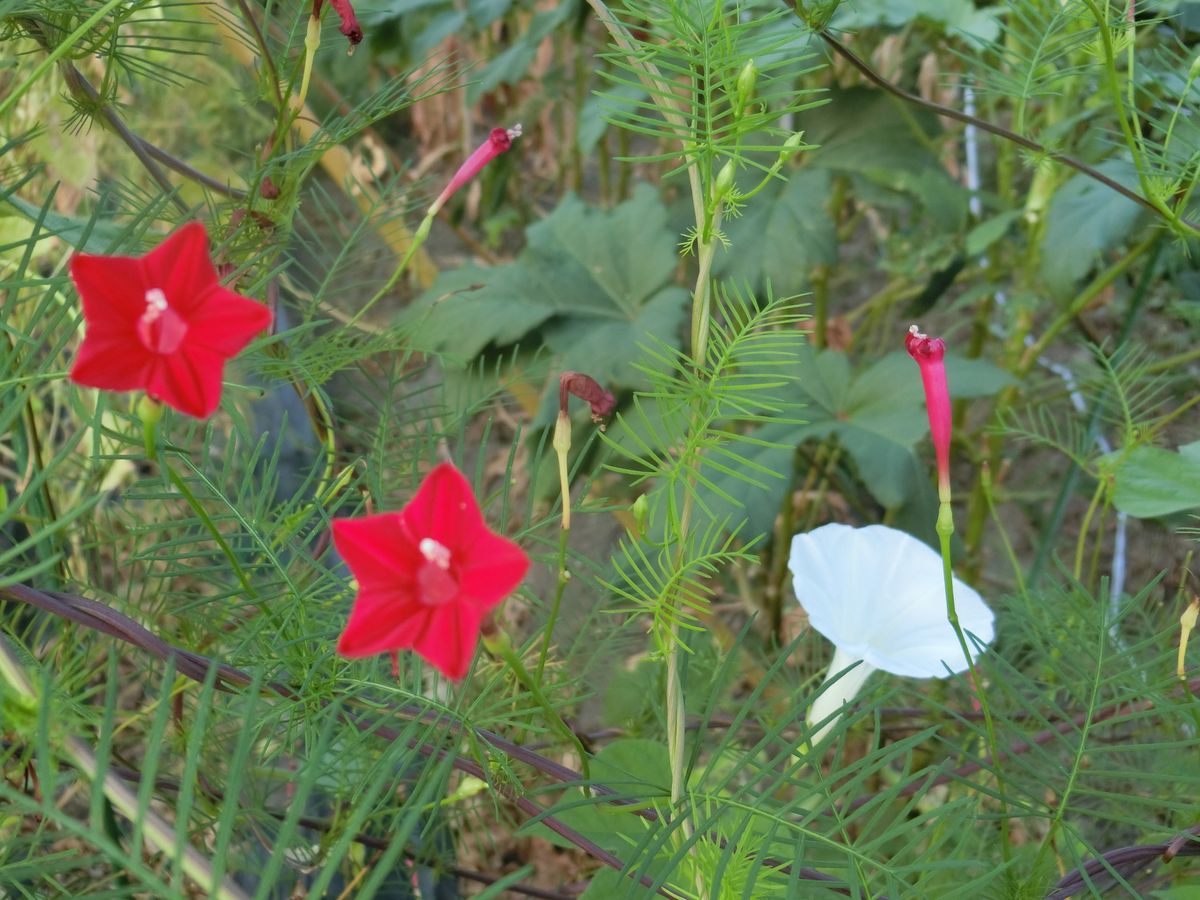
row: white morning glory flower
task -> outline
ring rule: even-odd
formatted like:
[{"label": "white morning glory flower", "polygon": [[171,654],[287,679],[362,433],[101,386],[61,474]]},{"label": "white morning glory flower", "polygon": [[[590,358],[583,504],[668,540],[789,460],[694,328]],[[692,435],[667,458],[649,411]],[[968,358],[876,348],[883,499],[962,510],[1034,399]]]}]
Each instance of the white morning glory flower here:
[{"label": "white morning glory flower", "polygon": [[[879,525],[857,528],[831,523],[793,538],[789,562],[795,594],[808,614],[811,626],[835,644],[835,653],[825,680],[827,684],[808,712],[809,725],[831,719],[811,739],[815,745],[837,721],[830,718],[855,696],[870,674],[877,669],[898,675],[919,678],[942,677],[967,670],[969,664],[947,619],[941,557],[931,547],[902,531]],[[955,577],[954,596],[960,623],[971,648],[986,646],[994,637],[993,614],[977,592]],[[841,674],[833,685],[827,682]]]}]

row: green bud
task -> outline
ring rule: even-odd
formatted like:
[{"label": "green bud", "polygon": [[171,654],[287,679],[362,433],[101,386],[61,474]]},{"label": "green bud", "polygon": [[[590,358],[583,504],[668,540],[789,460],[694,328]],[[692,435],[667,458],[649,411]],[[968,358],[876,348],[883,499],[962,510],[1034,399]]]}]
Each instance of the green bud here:
[{"label": "green bud", "polygon": [[755,62],[752,58],[745,65],[741,71],[736,82],[736,92],[734,106],[734,117],[740,117],[753,98],[758,72]]},{"label": "green bud", "polygon": [[796,9],[801,18],[813,29],[818,32],[824,30],[831,20],[839,7],[841,0],[815,0],[815,2],[807,3],[802,0],[796,0]]},{"label": "green bud", "polygon": [[794,132],[783,144],[783,151],[789,154],[799,149],[803,146],[803,132]]},{"label": "green bud", "polygon": [[138,400],[136,410],[139,417],[143,424],[149,426],[155,425],[162,419],[164,410],[161,402],[151,398],[147,395],[142,395]]},{"label": "green bud", "polygon": [[645,494],[638,497],[634,502],[631,510],[637,530],[644,533],[648,510],[648,502]]},{"label": "green bud", "polygon": [[1198,56],[1190,66],[1188,80],[1193,81],[1199,77],[1200,77],[1200,56]]},{"label": "green bud", "polygon": [[720,200],[730,193],[734,184],[734,179],[736,172],[736,167],[733,160],[728,160],[718,174],[714,186],[714,200]]}]

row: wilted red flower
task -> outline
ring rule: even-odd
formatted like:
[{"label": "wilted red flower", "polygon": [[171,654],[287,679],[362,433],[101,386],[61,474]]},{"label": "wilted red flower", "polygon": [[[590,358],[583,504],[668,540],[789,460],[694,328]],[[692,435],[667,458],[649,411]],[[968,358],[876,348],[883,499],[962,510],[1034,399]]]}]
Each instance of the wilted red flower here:
[{"label": "wilted red flower", "polygon": [[363,32],[358,22],[353,8],[349,0],[329,0],[340,19],[340,31],[349,41],[352,48],[363,40]]},{"label": "wilted red flower", "polygon": [[209,255],[207,233],[198,221],[184,225],[145,257],[130,257],[75,254],[69,268],[80,295],[87,328],[69,377],[76,383],[113,391],[145,390],[151,397],[199,419],[211,415],[219,405],[224,363],[271,323],[271,312],[263,305],[221,286]]},{"label": "wilted red flower", "polygon": [[[352,53],[355,46],[363,40],[363,32],[358,22],[350,0],[329,0],[340,20],[340,31],[348,40],[350,44],[350,52]],[[324,0],[314,0],[311,15],[311,19],[315,22],[319,22]]]},{"label": "wilted red flower", "polygon": [[347,658],[411,648],[452,680],[462,679],[472,660],[484,615],[521,583],[530,561],[518,545],[488,529],[466,478],[452,465],[445,462],[431,471],[409,503],[400,512],[333,521],[334,544],[358,582],[358,591],[349,619],[336,648]]},{"label": "wilted red flower", "polygon": [[944,362],[945,344],[941,338],[931,338],[920,332],[917,325],[911,325],[905,340],[906,350],[919,365],[925,393],[927,409],[937,462],[939,495],[948,500],[950,491],[949,472],[949,454],[952,426],[952,410]]},{"label": "wilted red flower", "polygon": [[600,423],[612,413],[616,406],[616,399],[612,393],[604,389],[601,385],[588,375],[573,371],[566,371],[560,374],[560,414],[566,417],[568,405],[568,395],[575,395],[589,404],[591,417],[594,423]]},{"label": "wilted red flower", "polygon": [[494,128],[486,139],[460,167],[442,192],[431,205],[427,213],[427,217],[435,216],[455,192],[472,179],[493,159],[510,148],[513,140],[522,135],[522,126],[518,124],[509,129]]}]

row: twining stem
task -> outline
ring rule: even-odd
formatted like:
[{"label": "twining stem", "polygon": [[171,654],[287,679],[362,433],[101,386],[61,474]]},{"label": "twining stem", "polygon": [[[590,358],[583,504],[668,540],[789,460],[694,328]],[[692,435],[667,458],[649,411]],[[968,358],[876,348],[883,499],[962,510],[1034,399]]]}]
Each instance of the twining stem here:
[{"label": "twining stem", "polygon": [[26,80],[14,88],[10,92],[0,103],[0,117],[4,116],[20,98],[54,65],[111,12],[125,4],[127,0],[108,0],[77,28],[52,49],[44,59],[40,61]]},{"label": "twining stem", "polygon": [[[623,24],[616,19],[602,0],[588,0],[589,4],[616,44],[625,54],[628,61],[638,72],[639,78],[647,88],[651,97],[666,121],[677,134],[689,133],[691,129],[679,109],[666,99],[672,96],[670,82],[651,61],[647,60],[635,47]],[[703,194],[699,169],[693,158],[686,159],[686,168],[693,205],[693,214],[698,227],[704,219]],[[621,131],[622,138],[627,132]]]},{"label": "twining stem", "polygon": [[[941,116],[975,126],[1045,158],[1050,159],[1075,170],[1100,183],[1145,208],[1194,233],[1200,233],[1200,226],[1186,219],[1178,212],[1167,207],[1158,199],[1138,193],[1093,167],[1071,156],[1054,151],[1022,135],[983,119],[965,113],[958,109],[928,100],[904,90],[886,79],[852,51],[826,31],[819,31],[819,35],[833,51],[845,59],[872,83],[906,102],[929,110]],[[1128,127],[1123,117],[1123,104],[1117,104],[1122,111],[1122,127]],[[1100,27],[1101,34],[1106,33],[1106,28]]]}]

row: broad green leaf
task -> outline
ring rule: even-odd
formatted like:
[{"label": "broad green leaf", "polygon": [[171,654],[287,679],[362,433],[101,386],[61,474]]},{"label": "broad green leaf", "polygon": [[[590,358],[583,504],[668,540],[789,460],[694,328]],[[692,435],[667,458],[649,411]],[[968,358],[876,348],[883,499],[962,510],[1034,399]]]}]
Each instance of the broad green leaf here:
[{"label": "broad green leaf", "polygon": [[1119,510],[1139,518],[1153,518],[1200,507],[1200,441],[1179,447],[1177,452],[1149,446],[1135,448],[1117,468],[1115,476],[1116,484],[1113,501]]},{"label": "broad green leaf", "polygon": [[443,352],[450,359],[464,365],[488,346],[504,347],[525,339],[538,328],[545,343],[560,356],[562,368],[581,370],[607,385],[642,386],[644,380],[631,366],[643,355],[638,346],[650,334],[669,340],[680,333],[686,310],[687,292],[671,283],[677,260],[674,234],[666,225],[666,211],[652,188],[642,184],[630,200],[611,210],[592,209],[570,194],[549,217],[527,229],[527,246],[516,262],[488,269],[472,265],[443,274],[403,315],[420,345]]},{"label": "broad green leaf", "polygon": [[[1041,248],[1040,276],[1052,293],[1060,297],[1069,296],[1076,285],[1097,262],[1100,254],[1121,244],[1133,230],[1143,212],[1138,205],[1089,177],[1077,173],[1056,192],[1047,210]],[[1096,167],[1106,175],[1125,185],[1136,188],[1137,182],[1131,163],[1113,158]]]},{"label": "broad green leaf", "polygon": [[840,7],[836,21],[836,28],[852,31],[881,26],[892,28],[906,27],[920,20],[942,26],[947,34],[957,33],[978,42],[989,43],[998,38],[1000,7],[977,8],[971,0],[877,0],[869,4],[844,4]]},{"label": "broad green leaf", "polygon": [[[1005,388],[1019,384],[1018,380],[1007,371],[984,359],[973,359],[948,355],[945,360],[949,388],[952,399],[971,399],[995,395]],[[911,364],[910,360],[904,352],[897,355]]]},{"label": "broad green leaf", "polygon": [[887,204],[889,193],[893,202],[915,200],[922,204],[939,227],[957,234],[965,227],[968,194],[946,171],[931,145],[943,129],[932,114],[901,108],[898,102],[883,92],[864,88],[830,91],[830,104],[805,112],[805,139],[819,147],[809,154],[811,164],[855,178],[856,188],[874,189],[872,202]]},{"label": "broad green leaf", "polygon": [[[666,745],[651,740],[632,738],[616,741],[604,747],[590,761],[592,779],[629,798],[645,798],[647,806],[653,806],[655,800],[666,801],[670,792],[670,768]],[[615,806],[583,795],[578,788],[567,790],[552,812],[555,817],[603,847],[618,853],[636,843],[644,833],[644,821],[634,815],[630,806]],[[537,835],[564,847],[571,846],[540,822],[521,827],[520,833]]]},{"label": "broad green leaf", "polygon": [[775,182],[748,202],[744,214],[727,222],[724,230],[732,245],[718,256],[718,274],[733,283],[759,289],[769,283],[777,295],[796,295],[807,288],[812,270],[817,265],[832,265],[837,260],[837,229],[827,207],[832,185],[832,175],[826,170],[810,168],[793,173],[786,182]]},{"label": "broad green leaf", "polygon": [[967,233],[965,251],[968,256],[973,257],[978,256],[983,253],[994,243],[1004,237],[1012,225],[1022,214],[1022,210],[1007,210],[981,222]]}]

